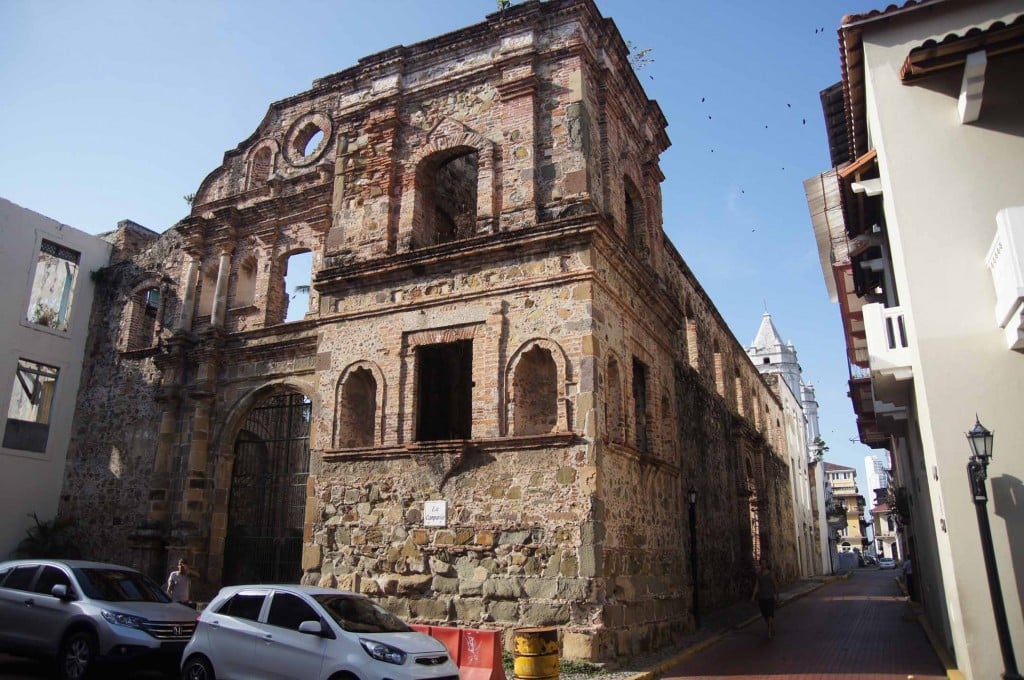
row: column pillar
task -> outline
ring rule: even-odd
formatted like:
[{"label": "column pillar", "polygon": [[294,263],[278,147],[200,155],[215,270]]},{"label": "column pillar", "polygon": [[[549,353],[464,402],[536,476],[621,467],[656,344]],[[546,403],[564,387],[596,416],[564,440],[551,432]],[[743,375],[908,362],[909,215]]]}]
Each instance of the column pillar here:
[{"label": "column pillar", "polygon": [[227,298],[231,264],[231,256],[234,247],[232,243],[222,246],[219,258],[219,267],[212,313],[211,318],[211,325],[215,328],[222,329],[224,325],[227,306]]},{"label": "column pillar", "polygon": [[186,265],[183,296],[182,301],[182,308],[177,331],[187,333],[191,331],[195,312],[195,296],[198,277],[199,265],[199,259],[193,255],[188,255],[188,261]]}]

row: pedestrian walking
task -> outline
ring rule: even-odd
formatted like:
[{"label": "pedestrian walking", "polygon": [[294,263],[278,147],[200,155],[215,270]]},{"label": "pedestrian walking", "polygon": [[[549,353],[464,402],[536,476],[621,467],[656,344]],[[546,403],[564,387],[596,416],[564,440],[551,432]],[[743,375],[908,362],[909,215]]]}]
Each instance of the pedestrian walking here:
[{"label": "pedestrian walking", "polygon": [[903,566],[903,572],[905,584],[909,600],[914,600],[914,592],[913,588],[914,586],[912,562],[910,557],[905,559]]},{"label": "pedestrian walking", "polygon": [[191,596],[191,581],[193,577],[199,578],[199,574],[191,568],[185,557],[178,560],[177,570],[171,572],[167,580],[166,591],[168,595],[173,601],[195,607],[194,603]]},{"label": "pedestrian walking", "polygon": [[774,574],[767,560],[762,558],[759,563],[759,570],[756,576],[754,589],[751,599],[757,601],[763,619],[767,625],[767,631],[769,639],[774,636],[774,627],[775,611],[778,601],[779,588]]}]

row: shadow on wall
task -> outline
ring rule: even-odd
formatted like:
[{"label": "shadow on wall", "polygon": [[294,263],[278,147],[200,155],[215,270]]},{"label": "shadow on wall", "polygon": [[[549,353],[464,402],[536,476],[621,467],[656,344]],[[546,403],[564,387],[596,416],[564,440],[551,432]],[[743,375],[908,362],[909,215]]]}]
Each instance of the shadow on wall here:
[{"label": "shadow on wall", "polygon": [[[1024,483],[1018,478],[1006,474],[991,478],[993,503],[995,514],[1004,519],[1006,533],[1011,555],[1012,565],[1020,608],[1024,611]],[[999,565],[1001,569],[1007,569],[1005,565]],[[999,531],[998,525],[993,531]],[[1001,571],[1001,575],[1006,575]]]}]

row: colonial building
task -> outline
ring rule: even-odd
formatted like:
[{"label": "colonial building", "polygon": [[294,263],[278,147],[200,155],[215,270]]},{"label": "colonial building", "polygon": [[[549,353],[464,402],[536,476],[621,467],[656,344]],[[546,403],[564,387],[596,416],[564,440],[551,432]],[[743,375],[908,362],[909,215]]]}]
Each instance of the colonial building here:
[{"label": "colonial building", "polygon": [[50,522],[56,516],[86,342],[95,285],[89,274],[107,265],[112,247],[100,239],[0,198],[0,285],[5,292],[0,301],[0,430],[0,558],[5,558],[34,526],[30,513],[42,522]]},{"label": "colonial building", "polygon": [[[89,524],[91,556],[132,561],[161,577],[180,555],[189,555],[203,576],[202,592],[226,583],[279,580],[319,583],[362,591],[416,622],[480,627],[559,626],[565,656],[605,660],[661,646],[692,627],[693,591],[708,609],[749,596],[751,561],[771,556],[783,581],[798,576],[783,409],[661,228],[659,155],[669,144],[661,110],[641,89],[620,34],[590,0],[518,3],[476,25],[418,44],[377,53],[270,107],[264,119],[200,185],[187,219],[147,242],[124,243],[102,274],[92,324],[88,375],[80,393],[61,511]],[[290,257],[312,252],[309,310],[301,320],[286,322]],[[686,522],[689,489],[697,491],[696,537]],[[689,571],[691,537],[699,550],[698,572]]]},{"label": "colonial building", "polygon": [[[823,92],[833,169],[805,183],[826,283],[840,307],[851,367],[850,392],[862,442],[889,451],[893,478],[889,502],[906,556],[912,559],[915,585],[934,632],[966,678],[1019,677],[1011,652],[1024,649],[1021,568],[1024,557],[1024,516],[1019,511],[1020,480],[1024,478],[1024,421],[1021,417],[1024,339],[1024,7],[1019,0],[921,0],[844,18],[840,31],[841,82]],[[996,433],[987,481],[971,482],[965,472],[972,452],[964,436],[978,420]],[[983,556],[986,544],[991,547],[992,578],[1001,593],[993,595]],[[989,541],[978,522],[991,525]]]}]

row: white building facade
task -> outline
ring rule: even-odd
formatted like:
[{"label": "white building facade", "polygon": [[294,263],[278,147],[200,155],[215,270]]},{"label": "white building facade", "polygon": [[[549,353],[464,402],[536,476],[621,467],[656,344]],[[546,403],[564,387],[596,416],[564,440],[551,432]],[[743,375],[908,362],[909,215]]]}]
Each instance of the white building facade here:
[{"label": "white building facade", "polygon": [[794,531],[797,541],[798,558],[802,577],[830,573],[830,564],[825,516],[825,476],[812,468],[822,460],[815,443],[819,437],[818,414],[813,385],[803,384],[796,350],[792,343],[783,342],[768,312],[764,312],[759,329],[751,345],[746,348],[748,356],[762,375],[777,378],[768,381],[781,401],[786,418],[785,431],[789,455],[790,483],[794,507]]},{"label": "white building facade", "polygon": [[1024,560],[1024,516],[1019,511],[1020,479],[1024,479],[1024,417],[1024,161],[1024,5],[1018,0],[925,0],[845,18],[839,30],[842,83],[822,93],[835,169],[804,183],[827,285],[840,306],[851,367],[850,391],[862,442],[891,453],[893,515],[902,545],[913,562],[917,589],[931,625],[968,680],[998,677],[1006,668],[983,558],[983,540],[966,472],[970,451],[964,435],[979,420],[996,433],[983,510],[989,521],[1011,648],[1024,650],[1020,565]]},{"label": "white building facade", "polygon": [[55,517],[62,484],[67,450],[71,435],[71,421],[81,373],[94,287],[89,274],[107,265],[112,247],[104,241],[0,198],[0,285],[6,294],[0,297],[0,412],[0,467],[0,560],[12,552],[34,524],[30,514],[47,523]]}]

